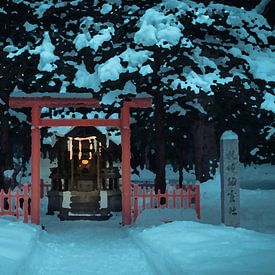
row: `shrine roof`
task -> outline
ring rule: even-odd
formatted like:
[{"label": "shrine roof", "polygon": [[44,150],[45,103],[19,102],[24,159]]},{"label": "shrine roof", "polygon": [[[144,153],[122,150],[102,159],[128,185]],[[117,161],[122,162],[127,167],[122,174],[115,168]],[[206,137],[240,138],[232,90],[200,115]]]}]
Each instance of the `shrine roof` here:
[{"label": "shrine roof", "polygon": [[91,93],[31,93],[29,94],[22,92],[11,93],[9,103],[10,107],[18,108],[23,107],[31,107],[35,105],[42,107],[75,107],[73,108],[82,107],[92,107],[96,108],[100,107],[98,99],[95,99]]}]

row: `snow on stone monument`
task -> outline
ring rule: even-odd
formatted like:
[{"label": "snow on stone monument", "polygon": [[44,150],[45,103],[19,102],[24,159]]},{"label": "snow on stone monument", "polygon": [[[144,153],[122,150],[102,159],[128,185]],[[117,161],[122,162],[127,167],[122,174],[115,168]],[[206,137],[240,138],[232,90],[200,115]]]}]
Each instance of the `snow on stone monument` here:
[{"label": "snow on stone monument", "polygon": [[225,225],[237,227],[240,226],[240,194],[239,171],[239,159],[238,140],[238,136],[232,131],[225,131],[222,135],[220,139],[220,159],[221,181],[221,211],[222,221]]}]

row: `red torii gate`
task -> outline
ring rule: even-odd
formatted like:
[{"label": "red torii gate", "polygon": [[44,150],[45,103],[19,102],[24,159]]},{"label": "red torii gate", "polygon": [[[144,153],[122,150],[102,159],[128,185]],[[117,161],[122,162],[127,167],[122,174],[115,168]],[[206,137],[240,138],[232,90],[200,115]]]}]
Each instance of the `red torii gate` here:
[{"label": "red torii gate", "polygon": [[95,126],[102,126],[120,128],[121,130],[122,156],[122,221],[124,225],[131,225],[131,173],[130,160],[131,156],[130,147],[130,108],[148,108],[152,107],[152,98],[133,98],[123,102],[120,119],[41,119],[41,108],[46,107],[53,108],[57,107],[88,108],[99,108],[100,104],[97,99],[91,98],[91,94],[75,94],[71,93],[69,97],[63,97],[59,94],[51,94],[49,97],[42,94],[32,94],[14,95],[10,97],[9,104],[10,108],[19,108],[28,107],[32,108],[31,112],[32,116],[31,139],[31,209],[31,222],[35,224],[40,224],[40,142],[41,136],[40,129],[43,127],[68,126],[76,127],[80,126],[84,127]]}]

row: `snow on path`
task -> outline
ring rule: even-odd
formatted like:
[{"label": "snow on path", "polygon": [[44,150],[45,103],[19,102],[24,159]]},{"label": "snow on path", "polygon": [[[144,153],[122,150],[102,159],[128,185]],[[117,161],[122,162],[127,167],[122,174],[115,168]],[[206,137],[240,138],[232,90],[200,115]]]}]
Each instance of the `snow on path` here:
[{"label": "snow on path", "polygon": [[79,274],[77,275],[87,274],[156,274],[147,261],[143,253],[130,238],[128,229],[123,227],[118,224],[118,219],[114,219],[106,222],[84,221],[70,222],[61,222],[53,217],[46,218],[46,231],[42,234],[35,248],[25,269],[24,274],[52,274],[56,275],[69,274]]}]

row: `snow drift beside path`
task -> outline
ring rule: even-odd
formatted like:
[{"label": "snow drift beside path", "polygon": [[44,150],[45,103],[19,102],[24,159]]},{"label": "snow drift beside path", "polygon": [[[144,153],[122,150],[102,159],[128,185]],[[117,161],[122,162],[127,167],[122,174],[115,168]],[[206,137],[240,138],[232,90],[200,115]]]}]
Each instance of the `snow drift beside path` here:
[{"label": "snow drift beside path", "polygon": [[259,233],[239,228],[201,224],[193,222],[174,222],[172,223],[163,225],[144,230],[133,237],[142,249],[158,271],[158,274],[224,274],[259,274],[274,274],[275,266],[275,236],[273,235]]},{"label": "snow drift beside path", "polygon": [[22,272],[22,268],[24,268],[24,262],[28,257],[35,243],[38,241],[39,231],[38,227],[33,226],[25,224],[21,222],[16,221],[11,216],[6,218],[0,218],[0,274],[7,275],[20,274],[20,269]]}]

